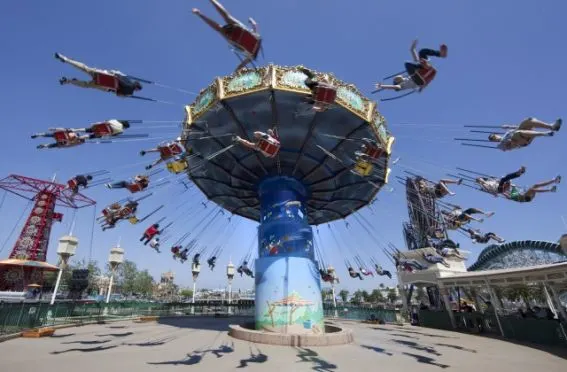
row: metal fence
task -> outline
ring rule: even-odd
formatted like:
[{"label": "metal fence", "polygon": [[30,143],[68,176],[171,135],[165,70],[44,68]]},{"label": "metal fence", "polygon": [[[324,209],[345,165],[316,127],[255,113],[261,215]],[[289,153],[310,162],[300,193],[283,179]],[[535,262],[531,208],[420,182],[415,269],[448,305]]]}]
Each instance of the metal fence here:
[{"label": "metal fence", "polygon": [[[131,319],[143,316],[214,316],[220,314],[229,314],[233,316],[254,316],[254,304],[212,304],[133,302],[112,302],[108,304],[100,302],[91,303],[71,302],[56,302],[53,306],[46,302],[0,302],[0,335],[14,333],[33,328],[69,324],[80,324],[124,319]],[[387,322],[396,322],[396,312],[392,310],[385,310],[351,307],[342,307],[338,309],[325,307],[325,316],[359,320],[366,319],[372,315]]]}]

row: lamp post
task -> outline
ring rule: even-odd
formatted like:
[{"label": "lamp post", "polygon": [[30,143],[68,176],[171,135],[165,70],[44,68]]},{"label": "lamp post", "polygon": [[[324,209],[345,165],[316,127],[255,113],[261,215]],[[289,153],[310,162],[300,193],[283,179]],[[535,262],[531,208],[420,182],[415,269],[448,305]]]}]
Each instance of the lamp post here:
[{"label": "lamp post", "polygon": [[59,244],[57,249],[57,253],[60,258],[60,262],[58,274],[53,294],[51,300],[50,305],[54,304],[59,287],[63,272],[66,268],[70,257],[74,255],[76,251],[78,244],[78,240],[76,237],[69,235],[65,235],[59,239]]},{"label": "lamp post", "polygon": [[109,303],[112,289],[114,274],[119,265],[123,263],[124,257],[124,250],[118,246],[110,249],[109,261],[111,272],[107,294],[106,303]]},{"label": "lamp post", "polygon": [[235,267],[230,260],[227,266],[227,268],[226,275],[227,273],[229,291],[228,298],[228,305],[229,303],[228,311],[229,315],[231,312],[231,307],[230,307],[232,296],[232,281],[234,277],[235,273]]},{"label": "lamp post", "polygon": [[200,272],[200,263],[193,261],[192,266],[193,289],[192,300],[192,304],[193,304],[192,308],[192,312],[194,312],[195,306],[196,286],[196,281]]}]

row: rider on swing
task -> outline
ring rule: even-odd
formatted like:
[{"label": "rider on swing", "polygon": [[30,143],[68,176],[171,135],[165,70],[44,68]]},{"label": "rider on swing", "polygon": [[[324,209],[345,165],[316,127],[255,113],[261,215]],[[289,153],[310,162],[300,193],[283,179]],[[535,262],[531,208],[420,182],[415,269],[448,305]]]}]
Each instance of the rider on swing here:
[{"label": "rider on swing", "polygon": [[349,276],[352,278],[357,278],[357,277],[361,280],[363,280],[361,273],[355,271],[352,267],[348,267]]},{"label": "rider on swing", "polygon": [[501,243],[505,242],[505,240],[494,233],[491,232],[483,234],[477,229],[475,230],[470,228],[465,231],[468,232],[473,243],[480,243],[484,244],[489,242],[491,239],[499,243]]},{"label": "rider on swing", "polygon": [[254,278],[254,276],[253,272],[249,269],[247,265],[248,263],[247,261],[243,261],[243,263],[238,267],[237,271],[241,276],[242,278],[243,273],[252,278]]},{"label": "rider on swing", "polygon": [[124,181],[120,181],[106,184],[106,187],[110,189],[126,188],[132,193],[141,192],[149,186],[149,177],[146,175],[136,175],[132,182]]},{"label": "rider on swing", "polygon": [[104,70],[90,67],[83,63],[71,59],[59,53],[55,53],[55,58],[64,63],[67,63],[80,70],[88,74],[92,77],[92,81],[84,81],[73,78],[72,80],[65,77],[60,79],[60,85],[69,84],[85,88],[93,88],[108,92],[112,92],[121,97],[127,97],[131,96],[137,91],[142,90],[142,85],[137,81],[130,78],[121,72],[114,70]]},{"label": "rider on swing", "polygon": [[215,256],[213,256],[207,260],[207,264],[208,264],[211,271],[213,271],[216,264],[216,261],[217,257]]},{"label": "rider on swing", "polygon": [[395,85],[389,85],[378,83],[375,85],[378,90],[383,90],[383,89],[400,91],[401,90],[417,89],[420,93],[434,79],[437,71],[431,64],[429,60],[429,57],[447,58],[448,49],[446,45],[442,44],[439,50],[427,49],[428,48],[421,49],[418,54],[416,49],[417,45],[417,39],[412,44],[410,49],[414,62],[406,62],[405,67],[407,75],[396,75],[393,80]]},{"label": "rider on swing", "polygon": [[375,268],[377,275],[382,276],[387,276],[390,280],[392,277],[391,273],[387,270],[383,270],[383,269],[379,264],[375,264]]},{"label": "rider on swing", "polygon": [[159,249],[160,245],[159,239],[158,237],[154,237],[150,242],[149,244],[151,248],[155,249],[158,252],[156,253],[161,253]]},{"label": "rider on swing", "polygon": [[72,194],[77,194],[79,191],[79,186],[80,186],[86,189],[88,185],[88,182],[94,178],[90,175],[78,175],[73,178],[67,182],[68,186],[68,188],[74,193]]},{"label": "rider on swing", "polygon": [[271,158],[275,157],[278,153],[281,145],[273,129],[268,129],[266,133],[259,131],[254,132],[255,143],[244,139],[239,136],[235,136],[233,140],[238,143],[248,148],[259,151],[266,157]]},{"label": "rider on swing", "polygon": [[331,84],[329,76],[325,74],[322,79],[318,79],[312,71],[304,67],[300,67],[299,70],[304,73],[307,77],[305,80],[305,85],[312,91],[311,96],[308,102],[309,104],[313,105],[313,110],[317,112],[322,112],[328,109],[330,105],[335,104],[336,94],[336,87]]},{"label": "rider on swing", "polygon": [[193,8],[193,13],[200,17],[203,21],[220,34],[233,46],[245,54],[245,59],[236,67],[236,72],[252,61],[256,59],[261,47],[261,38],[258,32],[257,24],[251,16],[248,20],[251,25],[252,29],[250,30],[234,17],[216,0],[210,0],[212,4],[224,19],[226,24],[222,26],[216,22],[201,13],[199,9]]}]

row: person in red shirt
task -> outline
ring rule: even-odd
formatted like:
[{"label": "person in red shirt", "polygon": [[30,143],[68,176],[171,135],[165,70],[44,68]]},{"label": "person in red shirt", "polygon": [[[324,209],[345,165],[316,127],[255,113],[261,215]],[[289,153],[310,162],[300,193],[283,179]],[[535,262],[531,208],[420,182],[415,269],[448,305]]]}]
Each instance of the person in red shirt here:
[{"label": "person in red shirt", "polygon": [[417,45],[417,39],[412,43],[411,52],[414,62],[405,62],[405,68],[407,73],[418,87],[421,90],[427,86],[434,78],[436,74],[436,69],[431,64],[428,57],[433,57],[446,58],[448,53],[448,47],[444,44],[441,45],[439,50],[435,50],[426,48],[422,49],[418,53],[416,49]]},{"label": "person in red shirt", "polygon": [[145,231],[140,241],[144,241],[145,239],[144,245],[146,245],[151,241],[153,237],[159,234],[160,234],[159,228],[159,224],[153,224]]}]

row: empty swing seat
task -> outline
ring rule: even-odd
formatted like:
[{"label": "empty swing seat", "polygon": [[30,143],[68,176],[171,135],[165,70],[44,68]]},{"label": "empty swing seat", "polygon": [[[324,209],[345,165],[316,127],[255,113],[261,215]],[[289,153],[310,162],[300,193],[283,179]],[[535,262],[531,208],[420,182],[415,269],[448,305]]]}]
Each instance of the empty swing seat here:
[{"label": "empty swing seat", "polygon": [[357,161],[353,168],[353,172],[358,175],[365,177],[370,175],[371,174],[373,169],[373,165],[370,162],[366,161],[361,160]]},{"label": "empty swing seat", "polygon": [[171,162],[166,165],[167,169],[172,173],[177,174],[184,172],[188,167],[188,165],[187,161],[183,160],[178,160],[180,161],[175,161]]},{"label": "empty swing seat", "polygon": [[172,143],[164,146],[160,146],[159,149],[160,157],[163,159],[168,159],[178,155],[182,154],[184,151],[183,147],[176,143]]},{"label": "empty swing seat", "polygon": [[373,159],[378,159],[381,155],[383,151],[382,150],[382,149],[376,146],[369,145],[367,144],[365,149],[364,154]]},{"label": "empty swing seat", "polygon": [[334,103],[336,99],[337,93],[336,87],[326,84],[321,83],[317,85],[317,86],[314,92],[313,97],[314,101],[321,104],[330,105]]}]

